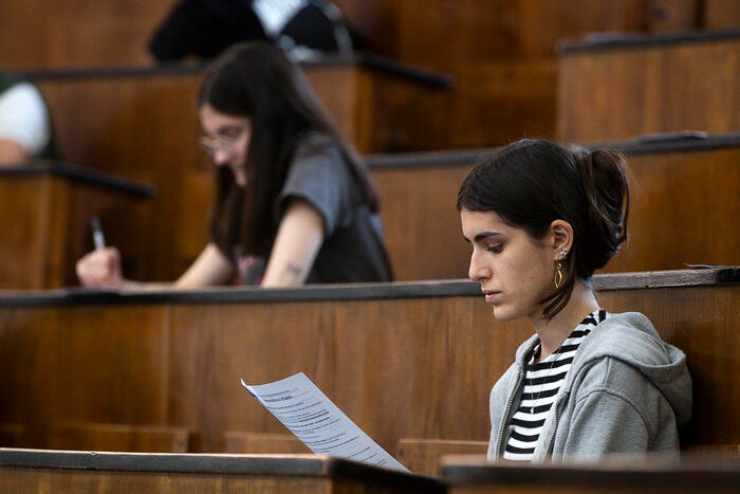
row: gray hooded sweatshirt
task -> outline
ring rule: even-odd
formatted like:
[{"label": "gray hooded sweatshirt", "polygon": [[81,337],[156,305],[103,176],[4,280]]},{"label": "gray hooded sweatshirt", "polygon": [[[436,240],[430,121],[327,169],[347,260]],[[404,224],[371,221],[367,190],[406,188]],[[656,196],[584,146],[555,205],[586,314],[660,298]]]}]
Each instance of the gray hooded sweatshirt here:
[{"label": "gray hooded sweatshirt", "polygon": [[[663,341],[647,317],[639,313],[612,314],[592,329],[591,333],[581,342],[565,381],[561,387],[535,447],[533,462],[552,461],[595,461],[601,456],[613,453],[679,452],[678,426],[690,420],[692,403],[692,386],[685,355],[681,350]],[[490,395],[491,432],[487,459],[493,460],[501,457],[509,437],[511,416],[517,410],[525,377],[525,359],[537,342],[535,334],[517,349],[515,361],[494,386]]]}]

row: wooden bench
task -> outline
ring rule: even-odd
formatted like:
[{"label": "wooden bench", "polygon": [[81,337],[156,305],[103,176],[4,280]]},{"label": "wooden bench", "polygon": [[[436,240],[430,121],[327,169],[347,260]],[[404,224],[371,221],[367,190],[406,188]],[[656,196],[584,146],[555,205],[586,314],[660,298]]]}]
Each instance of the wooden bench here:
[{"label": "wooden bench", "polygon": [[10,449],[0,448],[0,491],[21,494],[38,494],[50,492],[103,492],[111,494],[128,494],[132,492],[144,494],[184,494],[208,492],[245,492],[265,494],[395,494],[407,493],[444,494],[445,488],[440,482],[408,473],[393,471],[349,461],[314,455],[225,455],[93,453]]},{"label": "wooden bench", "polygon": [[474,441],[422,439],[402,438],[399,442],[397,459],[413,472],[424,475],[435,476],[440,475],[440,461],[444,456],[455,455],[485,455],[487,451],[488,441]]},{"label": "wooden bench", "polygon": [[740,131],[740,114],[737,110],[740,87],[740,71],[738,67],[740,56],[740,28],[729,30],[655,36],[626,35],[598,37],[581,42],[564,45],[560,56],[558,135],[563,140],[581,142],[625,139],[637,134],[698,130],[717,133]]},{"label": "wooden bench", "polygon": [[[680,134],[608,143],[604,146],[623,152],[628,160],[632,191],[628,242],[623,250],[607,267],[608,272],[682,269],[688,264],[740,264],[740,231],[727,227],[740,209],[740,133],[697,138]],[[475,164],[494,150],[469,150],[451,152],[370,156],[368,162],[380,192],[385,235],[397,279],[402,280],[458,278],[467,276],[470,247],[463,239],[455,203],[459,185]]]},{"label": "wooden bench", "polygon": [[625,458],[594,464],[556,465],[537,465],[516,463],[487,463],[483,457],[451,456],[443,460],[441,470],[448,494],[483,494],[487,493],[536,494],[563,494],[569,492],[584,494],[608,492],[616,494],[644,492],[697,494],[707,492],[727,493],[736,492],[740,481],[740,464],[736,459],[721,457],[698,459],[669,460],[657,457],[646,460]]},{"label": "wooden bench", "polygon": [[[725,227],[740,206],[740,133],[711,135],[701,138],[692,135],[672,134],[603,144],[626,154],[633,186],[629,241],[621,253],[607,267],[607,272],[621,272],[683,268],[688,264],[740,264],[740,233]],[[494,148],[455,151],[372,155],[366,159],[380,195],[385,237],[397,279],[404,281],[466,277],[470,247],[462,238],[455,202],[460,184],[475,164],[492,153]],[[178,256],[185,266],[197,256],[207,239],[204,229],[193,229],[194,214],[190,215],[191,224],[178,227]],[[189,184],[192,211],[207,211],[211,198],[210,189],[202,182]],[[201,213],[201,221],[204,225],[208,219]]]},{"label": "wooden bench", "polygon": [[50,425],[48,447],[57,450],[84,450],[107,451],[184,453],[188,451],[190,431],[185,428],[120,424],[74,422],[56,422]]},{"label": "wooden bench", "polygon": [[252,454],[307,454],[312,452],[298,439],[293,434],[263,433],[236,431],[226,431],[224,440],[225,448],[225,452],[229,453]]},{"label": "wooden bench", "polygon": [[25,437],[25,427],[16,423],[0,423],[0,447],[16,447],[24,444],[28,444]]},{"label": "wooden bench", "polygon": [[[149,256],[155,268],[144,274],[144,280],[171,280],[179,276],[192,262],[193,257],[183,258],[182,253],[203,249],[208,230],[208,217],[214,185],[212,166],[199,145],[200,127],[197,116],[197,93],[204,66],[177,66],[173,67],[116,67],[58,70],[40,70],[19,74],[38,84],[51,110],[58,149],[65,160],[92,167],[130,179],[153,184],[159,192],[149,216],[140,219],[138,236],[149,241]],[[447,89],[451,82],[446,76],[400,65],[386,59],[358,54],[352,58],[324,58],[303,64],[304,71],[320,99],[324,102],[340,130],[363,152],[387,150],[405,146],[406,127],[416,126],[417,111],[425,97]],[[80,111],[81,100],[90,111]]]},{"label": "wooden bench", "polygon": [[[0,408],[0,422],[19,424],[34,432],[57,420],[185,427],[199,435],[198,451],[224,451],[226,431],[287,434],[286,430],[241,387],[240,378],[252,383],[269,382],[304,371],[349,417],[390,453],[395,451],[401,438],[486,441],[489,433],[488,398],[491,386],[511,363],[516,347],[532,333],[526,322],[504,323],[494,320],[476,284],[460,281],[301,288],[289,290],[228,289],[186,292],[87,293],[83,292],[0,293],[0,387],[5,393]],[[737,308],[740,304],[740,278],[736,269],[599,275],[593,279],[603,305],[610,311],[636,310],[648,314],[664,338],[686,351],[695,386],[694,424],[684,436],[687,445],[740,444],[736,418],[740,413],[740,387],[735,369],[740,363]]]},{"label": "wooden bench", "polygon": [[[397,456],[398,460],[412,471],[419,474],[433,476],[440,476],[442,462],[445,456],[485,456],[488,448],[488,441],[465,441],[405,438],[400,440]],[[680,452],[686,459],[703,458],[713,459],[721,458],[725,461],[732,458],[740,459],[740,445],[734,444],[718,444],[714,445],[690,446]]]},{"label": "wooden bench", "polygon": [[6,228],[0,245],[0,289],[47,289],[78,284],[74,266],[77,259],[93,248],[90,219],[97,215],[106,229],[107,240],[120,246],[131,254],[125,265],[130,272],[141,272],[151,267],[146,264],[146,238],[133,235],[138,220],[145,217],[153,190],[150,186],[129,182],[94,170],[58,162],[29,164],[10,167],[0,167],[0,221]]},{"label": "wooden bench", "polygon": [[487,463],[483,457],[450,456],[444,459],[441,469],[449,494],[479,494],[504,492],[514,494],[556,494],[576,492],[580,494],[593,494],[607,492],[615,494],[640,493],[644,492],[697,494],[706,492],[721,493],[736,493],[740,484],[740,464],[736,459],[723,457],[683,459],[679,461],[659,458],[639,459],[622,458],[596,464],[551,465],[537,465],[516,463]]}]

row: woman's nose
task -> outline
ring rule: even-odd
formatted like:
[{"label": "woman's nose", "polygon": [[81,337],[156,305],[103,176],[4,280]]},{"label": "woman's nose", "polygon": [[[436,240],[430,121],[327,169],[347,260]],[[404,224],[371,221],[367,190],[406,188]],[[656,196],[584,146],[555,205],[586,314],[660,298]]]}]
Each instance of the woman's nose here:
[{"label": "woman's nose", "polygon": [[221,166],[228,165],[230,156],[229,152],[222,149],[216,149],[213,155],[213,160],[216,165]]},{"label": "woman's nose", "polygon": [[474,281],[479,282],[486,279],[490,277],[490,270],[481,260],[479,255],[475,252],[473,252],[470,259],[468,275],[470,279]]}]

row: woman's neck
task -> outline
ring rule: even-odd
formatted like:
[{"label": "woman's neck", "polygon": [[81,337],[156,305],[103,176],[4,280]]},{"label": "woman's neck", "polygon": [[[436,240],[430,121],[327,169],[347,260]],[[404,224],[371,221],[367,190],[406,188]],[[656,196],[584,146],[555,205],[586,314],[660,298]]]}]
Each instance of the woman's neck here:
[{"label": "woman's neck", "polygon": [[599,305],[593,290],[582,281],[577,280],[569,301],[566,305],[556,316],[549,320],[540,316],[532,319],[535,330],[539,337],[541,346],[540,360],[544,359],[555,351],[583,319],[587,315],[598,309]]}]

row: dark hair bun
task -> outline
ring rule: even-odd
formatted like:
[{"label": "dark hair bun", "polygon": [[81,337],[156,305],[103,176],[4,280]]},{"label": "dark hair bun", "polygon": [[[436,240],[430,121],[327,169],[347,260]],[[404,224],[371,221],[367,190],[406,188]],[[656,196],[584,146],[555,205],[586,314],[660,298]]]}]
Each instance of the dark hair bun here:
[{"label": "dark hair bun", "polygon": [[622,243],[626,240],[629,209],[629,191],[624,159],[618,154],[606,150],[596,149],[589,152],[584,152],[576,154],[576,165],[581,178],[588,206],[584,235],[576,241],[588,243],[581,246],[576,246],[578,256],[576,272],[580,277],[588,277],[596,270],[602,268],[618,251]]}]

